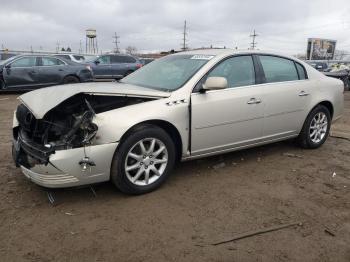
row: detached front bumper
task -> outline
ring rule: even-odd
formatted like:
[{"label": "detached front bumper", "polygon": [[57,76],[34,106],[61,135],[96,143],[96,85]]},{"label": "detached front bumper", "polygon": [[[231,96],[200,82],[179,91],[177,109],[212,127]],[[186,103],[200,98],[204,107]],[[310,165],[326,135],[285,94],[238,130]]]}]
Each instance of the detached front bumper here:
[{"label": "detached front bumper", "polygon": [[[47,163],[40,163],[38,157],[43,156],[31,147],[29,150],[23,146],[23,142],[14,141],[13,146],[13,157],[17,165],[21,168],[24,175],[35,183],[41,186],[51,188],[56,188],[71,187],[97,183],[108,181],[110,178],[110,171],[112,159],[118,143],[113,143],[98,145],[93,145],[82,148],[77,148],[65,150],[58,150],[50,154]],[[81,162],[86,157],[96,165],[85,168],[82,167]]]}]

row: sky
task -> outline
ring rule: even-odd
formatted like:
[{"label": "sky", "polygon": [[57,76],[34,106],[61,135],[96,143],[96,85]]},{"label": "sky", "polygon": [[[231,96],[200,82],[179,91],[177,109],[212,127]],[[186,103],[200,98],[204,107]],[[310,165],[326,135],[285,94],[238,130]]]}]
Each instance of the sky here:
[{"label": "sky", "polygon": [[350,0],[214,0],[126,0],[4,0],[0,0],[0,47],[18,50],[36,50],[55,51],[58,41],[60,47],[71,47],[73,52],[78,52],[81,41],[85,50],[85,29],[92,28],[97,30],[97,38],[100,51],[110,51],[114,49],[113,36],[115,32],[120,36],[119,45],[122,50],[129,46],[135,46],[139,52],[155,52],[181,49],[184,20],[187,20],[187,44],[189,48],[210,47],[208,46],[245,49],[249,47],[252,40],[250,36],[254,29],[258,35],[256,39],[258,49],[281,52],[292,55],[305,53],[307,38],[312,37],[317,37],[337,40],[337,49],[350,51]]}]

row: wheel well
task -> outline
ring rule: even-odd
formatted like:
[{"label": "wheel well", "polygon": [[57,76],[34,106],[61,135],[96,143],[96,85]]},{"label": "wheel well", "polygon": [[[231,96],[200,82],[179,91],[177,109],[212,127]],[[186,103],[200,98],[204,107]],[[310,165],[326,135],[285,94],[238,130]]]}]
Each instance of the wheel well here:
[{"label": "wheel well", "polygon": [[328,101],[322,101],[324,102],[320,102],[319,104],[325,106],[329,111],[332,119],[333,117],[333,113],[334,111],[332,103]]},{"label": "wheel well", "polygon": [[74,77],[78,79],[80,83],[80,81],[81,81],[79,77],[80,76],[78,76],[74,74],[71,74],[67,75],[62,79],[66,79],[68,77]]},{"label": "wheel well", "polygon": [[161,128],[168,133],[171,138],[174,142],[174,143],[176,150],[176,161],[180,161],[182,154],[182,140],[180,134],[175,126],[168,122],[163,120],[149,120],[142,122],[135,125],[128,129],[121,138],[120,141],[122,141],[131,134],[134,130],[143,125],[148,124],[160,127]]}]

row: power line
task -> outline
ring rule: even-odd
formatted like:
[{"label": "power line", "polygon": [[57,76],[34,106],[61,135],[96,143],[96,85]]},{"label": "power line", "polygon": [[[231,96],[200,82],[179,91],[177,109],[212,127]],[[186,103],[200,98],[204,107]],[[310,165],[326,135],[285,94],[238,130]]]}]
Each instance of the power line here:
[{"label": "power line", "polygon": [[254,28],[253,34],[250,35],[250,37],[252,37],[251,49],[254,50],[256,48],[257,42],[255,42],[255,40],[258,35],[258,33],[257,35],[255,30]]},{"label": "power line", "polygon": [[119,48],[118,44],[120,43],[118,39],[120,38],[120,35],[119,37],[115,31],[115,35],[113,37],[114,41],[113,39],[113,43],[115,44],[115,53],[119,53],[120,51],[119,52]]},{"label": "power line", "polygon": [[185,19],[184,23],[183,38],[182,48],[180,48],[184,51],[188,50],[187,49],[187,23]]}]

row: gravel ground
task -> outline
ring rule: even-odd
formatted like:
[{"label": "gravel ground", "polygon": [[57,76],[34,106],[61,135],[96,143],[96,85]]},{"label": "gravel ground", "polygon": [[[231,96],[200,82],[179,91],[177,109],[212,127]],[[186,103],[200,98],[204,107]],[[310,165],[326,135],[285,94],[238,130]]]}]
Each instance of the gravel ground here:
[{"label": "gravel ground", "polygon": [[[190,162],[181,163],[164,186],[152,193],[140,196],[127,196],[120,193],[109,182],[94,186],[96,197],[89,188],[79,188],[51,191],[56,201],[54,206],[49,203],[46,190],[28,181],[14,165],[10,154],[12,114],[17,104],[16,94],[2,94],[0,98],[0,261],[318,261],[350,261],[350,140],[332,137],[318,150],[302,150],[289,141]],[[350,92],[345,95],[346,110],[343,118],[334,125],[332,135],[350,137]],[[246,233],[295,222],[302,224],[216,246],[212,244]]]}]

